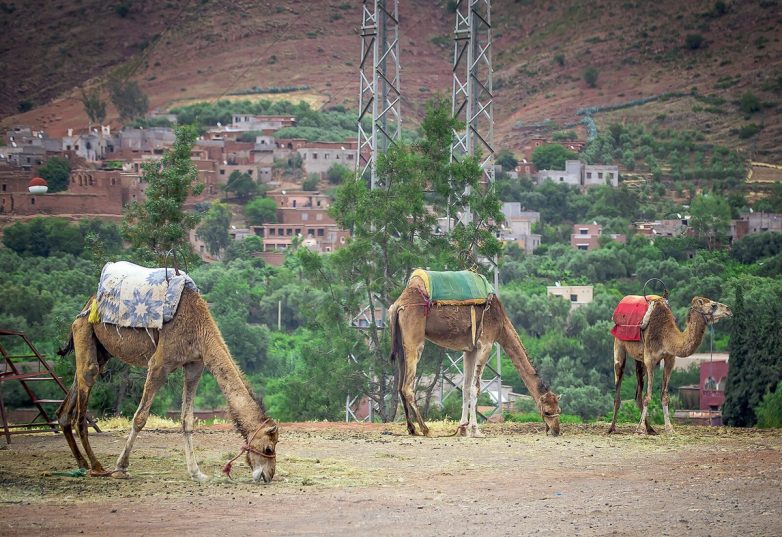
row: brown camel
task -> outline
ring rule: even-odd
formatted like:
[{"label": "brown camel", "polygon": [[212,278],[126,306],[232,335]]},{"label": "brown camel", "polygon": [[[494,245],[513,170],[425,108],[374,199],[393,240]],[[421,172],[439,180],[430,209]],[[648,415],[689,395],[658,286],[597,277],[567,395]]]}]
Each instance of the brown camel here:
[{"label": "brown camel", "polygon": [[[108,475],[119,478],[126,477],[130,453],[137,435],[145,426],[153,399],[169,373],[180,367],[184,369],[182,416],[186,461],[189,474],[194,480],[203,481],[207,478],[200,470],[194,455],[192,442],[193,424],[193,401],[198,383],[205,367],[212,373],[225,397],[237,429],[246,440],[240,452],[246,452],[254,481],[271,482],[275,472],[278,429],[274,421],[266,415],[262,404],[257,401],[243,374],[232,358],[206,303],[196,290],[185,288],[173,319],[158,330],[127,328],[102,323],[91,324],[85,316],[80,316],[73,322],[68,346],[61,354],[75,350],[76,373],[73,386],[58,410],[58,418],[67,442],[80,467],[87,468],[88,464],[77,445],[73,433],[75,426],[89,461],[90,475]],[[91,389],[98,378],[101,370],[112,355],[129,364],[148,368],[143,394],[124,448],[112,472],[104,472],[89,443],[87,423],[85,417]]]},{"label": "brown camel", "polygon": [[490,295],[486,304],[475,306],[474,324],[470,305],[434,305],[430,311],[422,302],[427,288],[419,276],[413,276],[400,296],[389,309],[392,343],[391,360],[399,358],[399,392],[405,412],[408,430],[411,435],[416,435],[416,430],[413,419],[417,422],[422,433],[428,436],[429,432],[416,404],[413,388],[417,364],[421,356],[426,339],[447,349],[463,351],[464,361],[463,400],[462,415],[457,433],[463,436],[483,436],[477,426],[476,407],[477,399],[481,389],[480,379],[494,343],[498,342],[509,356],[539,408],[546,426],[546,432],[556,437],[559,433],[559,399],[538,376],[515,329],[507,316],[497,295]]},{"label": "brown camel", "polygon": [[[648,407],[652,394],[654,372],[660,362],[664,361],[662,388],[662,402],[666,432],[674,433],[670,420],[668,404],[669,400],[668,387],[676,356],[685,357],[694,353],[701,343],[707,326],[733,314],[727,305],[697,296],[692,299],[684,332],[680,331],[667,301],[660,299],[650,301],[650,310],[647,314],[642,328],[640,341],[624,341],[614,337],[615,398],[612,421],[608,433],[615,433],[617,414],[620,404],[620,389],[627,355],[636,360],[637,385],[636,390],[636,402],[641,412],[641,418],[635,432],[639,434],[656,434],[648,419]],[[646,396],[642,399],[644,374],[647,378]]]}]

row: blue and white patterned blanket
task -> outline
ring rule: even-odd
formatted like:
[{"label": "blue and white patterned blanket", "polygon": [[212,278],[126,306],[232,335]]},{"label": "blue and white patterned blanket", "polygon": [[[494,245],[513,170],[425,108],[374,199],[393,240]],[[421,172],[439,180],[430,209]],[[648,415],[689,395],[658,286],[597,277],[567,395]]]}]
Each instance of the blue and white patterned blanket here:
[{"label": "blue and white patterned blanket", "polygon": [[97,294],[98,312],[100,322],[126,327],[161,329],[163,323],[171,320],[176,312],[183,289],[187,287],[197,291],[197,287],[191,278],[181,271],[178,276],[172,268],[149,269],[128,262],[106,263],[103,269]]}]

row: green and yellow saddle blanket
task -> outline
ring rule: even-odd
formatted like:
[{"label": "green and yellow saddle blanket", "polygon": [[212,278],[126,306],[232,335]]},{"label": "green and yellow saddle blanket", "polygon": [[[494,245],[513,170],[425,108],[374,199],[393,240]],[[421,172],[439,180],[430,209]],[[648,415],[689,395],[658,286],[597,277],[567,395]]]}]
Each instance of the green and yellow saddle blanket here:
[{"label": "green and yellow saddle blanket", "polygon": [[490,295],[495,294],[495,290],[483,275],[470,271],[451,271],[445,272],[417,269],[412,273],[411,278],[418,277],[423,281],[430,301],[440,305],[474,305],[485,304]]}]

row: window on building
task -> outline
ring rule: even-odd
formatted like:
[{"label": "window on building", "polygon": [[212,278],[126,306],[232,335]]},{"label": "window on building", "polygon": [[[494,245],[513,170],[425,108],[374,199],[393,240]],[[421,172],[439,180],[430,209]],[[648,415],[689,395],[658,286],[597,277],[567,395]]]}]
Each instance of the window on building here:
[{"label": "window on building", "polygon": [[347,159],[349,160],[353,160],[354,156],[352,153],[348,153],[350,154],[347,154]]},{"label": "window on building", "polygon": [[579,228],[579,233],[582,235],[587,235],[588,233],[588,229],[586,228]]},{"label": "window on building", "polygon": [[331,157],[330,156],[329,153],[324,153],[324,159],[327,160]]},{"label": "window on building", "polygon": [[286,231],[286,236],[290,236],[293,235],[293,231],[292,228],[287,228]]},{"label": "window on building", "polygon": [[6,192],[5,191],[7,190],[7,186],[6,184],[2,184],[2,191]]},{"label": "window on building", "polygon": [[309,213],[305,212],[304,211],[301,215],[302,222],[303,221],[308,221],[309,217]]},{"label": "window on building", "polygon": [[220,169],[220,175],[225,175],[225,171],[224,169]]},{"label": "window on building", "polygon": [[582,244],[577,246],[577,249],[582,250],[588,250],[588,245]]},{"label": "window on building", "polygon": [[319,237],[323,237],[324,235],[324,229],[322,228],[318,228],[317,231],[317,236]]},{"label": "window on building", "polygon": [[562,182],[564,181],[564,177],[559,177],[559,181]]},{"label": "window on building", "polygon": [[592,177],[592,172],[587,172],[586,175],[587,179],[591,179]]},{"label": "window on building", "polygon": [[296,236],[299,236],[301,233],[301,228],[295,228],[295,230],[294,231]]},{"label": "window on building", "polygon": [[613,179],[614,177],[613,172],[608,172],[607,171],[606,176],[608,179]]},{"label": "window on building", "polygon": [[598,172],[598,179],[602,179],[603,178],[603,174],[602,172]]},{"label": "window on building", "polygon": [[316,216],[316,221],[322,221],[323,218],[323,214],[321,213],[317,213]]},{"label": "window on building", "polygon": [[573,302],[577,302],[578,300],[578,298],[576,294],[570,294],[570,301]]},{"label": "window on building", "polygon": [[318,157],[317,153],[312,153],[312,156],[313,160],[317,159]]},{"label": "window on building", "polygon": [[35,203],[35,198],[33,198],[35,197],[31,198],[31,205],[34,205]]},{"label": "window on building", "polygon": [[269,236],[275,236],[276,232],[274,228],[269,228]]}]

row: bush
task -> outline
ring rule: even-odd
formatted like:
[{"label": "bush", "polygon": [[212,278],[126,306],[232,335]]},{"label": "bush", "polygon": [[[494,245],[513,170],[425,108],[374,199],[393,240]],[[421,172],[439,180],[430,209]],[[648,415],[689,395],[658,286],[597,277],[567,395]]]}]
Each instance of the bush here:
[{"label": "bush", "polygon": [[584,70],[583,74],[583,78],[587,85],[592,88],[596,87],[599,73],[595,67],[590,66]]},{"label": "bush", "polygon": [[50,193],[59,192],[67,190],[69,182],[70,166],[70,162],[66,159],[59,157],[52,157],[46,163],[38,169],[38,174],[47,181]]},{"label": "bush", "polygon": [[746,114],[751,114],[760,111],[761,107],[761,102],[757,96],[750,92],[745,92],[741,97],[739,102],[739,106],[742,112]]},{"label": "bush", "polygon": [[554,61],[560,66],[564,66],[565,62],[565,55],[562,53],[556,53],[554,57]]},{"label": "bush", "polygon": [[758,125],[754,123],[750,123],[741,127],[738,131],[738,135],[740,139],[746,139],[750,138],[754,136],[761,130],[762,130],[762,126]]},{"label": "bush", "polygon": [[27,99],[20,101],[17,106],[17,110],[21,113],[23,113],[29,111],[33,108],[33,104],[31,100]]},{"label": "bush", "polygon": [[301,188],[305,191],[313,191],[317,190],[317,186],[319,181],[319,176],[315,173],[310,173],[304,181]]},{"label": "bush", "polygon": [[782,382],[779,382],[774,391],[767,392],[760,404],[755,409],[755,414],[757,418],[757,426],[761,428],[782,428]]},{"label": "bush", "polygon": [[703,36],[699,34],[688,34],[685,38],[685,45],[688,49],[692,50],[696,50],[702,47],[705,40]]}]

